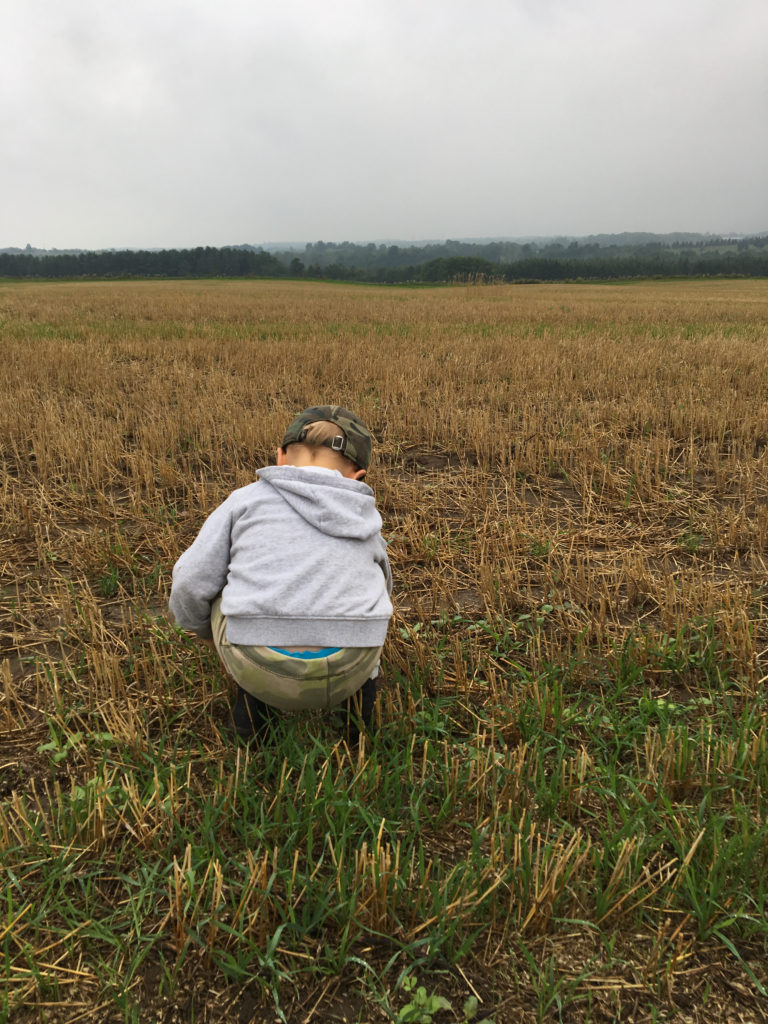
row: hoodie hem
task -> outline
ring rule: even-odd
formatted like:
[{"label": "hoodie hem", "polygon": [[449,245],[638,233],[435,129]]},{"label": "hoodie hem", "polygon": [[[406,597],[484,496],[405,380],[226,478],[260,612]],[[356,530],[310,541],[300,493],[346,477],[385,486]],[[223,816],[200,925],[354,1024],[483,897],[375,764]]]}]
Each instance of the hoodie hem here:
[{"label": "hoodie hem", "polygon": [[295,646],[304,644],[310,646],[361,647],[380,647],[384,644],[390,617],[361,621],[330,618],[311,619],[278,617],[272,618],[264,617],[254,618],[234,616],[226,616],[226,638],[230,644],[260,646]]}]

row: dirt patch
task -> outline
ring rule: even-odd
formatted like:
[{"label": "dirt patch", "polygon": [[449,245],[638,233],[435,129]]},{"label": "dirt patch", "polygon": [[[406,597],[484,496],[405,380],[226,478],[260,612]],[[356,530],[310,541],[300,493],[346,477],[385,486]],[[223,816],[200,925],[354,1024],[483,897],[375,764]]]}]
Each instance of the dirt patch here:
[{"label": "dirt patch", "polygon": [[461,452],[439,449],[426,449],[414,448],[407,451],[403,457],[402,463],[405,468],[415,472],[443,471],[462,467],[479,465],[476,454],[470,450]]}]

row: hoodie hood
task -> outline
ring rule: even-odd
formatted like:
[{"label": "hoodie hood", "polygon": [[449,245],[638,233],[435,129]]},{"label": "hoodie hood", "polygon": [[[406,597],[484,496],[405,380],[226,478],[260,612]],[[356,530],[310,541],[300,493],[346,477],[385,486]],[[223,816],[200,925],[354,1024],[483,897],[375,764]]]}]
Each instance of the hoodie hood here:
[{"label": "hoodie hood", "polygon": [[347,478],[337,471],[316,467],[271,466],[258,470],[258,480],[273,488],[279,495],[301,518],[326,535],[346,539],[367,540],[381,531],[382,519],[376,507],[374,494],[371,488],[361,481]]}]

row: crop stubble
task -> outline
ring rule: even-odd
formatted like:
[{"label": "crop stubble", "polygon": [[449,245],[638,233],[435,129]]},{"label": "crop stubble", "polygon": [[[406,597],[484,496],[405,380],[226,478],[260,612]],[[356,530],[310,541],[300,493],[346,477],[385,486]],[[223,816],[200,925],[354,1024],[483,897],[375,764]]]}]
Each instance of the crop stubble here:
[{"label": "crop stubble", "polygon": [[[768,775],[765,707],[768,384],[767,282],[388,289],[274,282],[16,284],[0,287],[2,498],[0,636],[5,652],[2,706],[3,846],[29,885],[46,885],[31,849],[43,842],[105,865],[128,835],[145,851],[172,850],[162,882],[169,903],[141,923],[158,941],[152,956],[209,979],[244,927],[254,948],[265,950],[290,905],[303,908],[309,881],[295,892],[272,844],[286,839],[273,829],[250,861],[227,918],[222,856],[211,856],[190,882],[194,838],[184,846],[168,817],[185,820],[184,799],[238,805],[230,769],[205,777],[204,764],[234,758],[217,728],[226,685],[211,658],[175,634],[161,618],[173,563],[214,506],[272,458],[276,441],[295,411],[318,402],[346,403],[370,423],[378,442],[370,479],[382,511],[396,582],[396,614],[386,652],[381,728],[407,751],[401,763],[376,750],[356,756],[331,746],[317,772],[371,802],[387,765],[443,806],[420,817],[411,800],[398,821],[326,832],[325,884],[357,893],[350,948],[360,961],[374,934],[392,935],[415,959],[439,918],[456,924],[444,947],[481,980],[495,972],[485,1005],[514,1019],[551,988],[580,1009],[603,1004],[642,1020],[642,997],[696,1003],[709,970],[724,980],[709,997],[712,1016],[758,1007],[760,930],[739,927],[736,888],[699,911],[702,891],[681,897],[702,849],[715,872],[719,841],[699,807],[707,800],[729,820],[750,820],[764,859],[751,847],[748,874],[765,866],[764,784]],[[106,996],[65,917],[28,937],[62,955],[48,971],[9,974],[9,990],[39,1008],[79,991],[84,1014]],[[612,743],[641,800],[653,801],[658,844],[628,833],[605,855],[607,830],[621,830],[622,812],[613,821],[609,779],[591,788],[596,766]],[[179,729],[199,739],[179,774],[162,738]],[[133,768],[144,754],[165,766],[162,784],[141,790]],[[284,962],[301,967],[311,943],[298,937],[282,944]],[[284,796],[287,759],[266,804],[274,814]],[[595,941],[615,931],[622,953],[613,961]],[[421,845],[406,842],[403,822],[411,816]],[[23,927],[14,942],[8,955],[24,962]],[[262,758],[239,753],[236,774]],[[297,999],[320,988],[309,973]],[[192,933],[200,956],[193,971],[188,953]],[[471,859],[477,870],[465,878],[454,868]],[[519,938],[532,961],[511,952]]]}]

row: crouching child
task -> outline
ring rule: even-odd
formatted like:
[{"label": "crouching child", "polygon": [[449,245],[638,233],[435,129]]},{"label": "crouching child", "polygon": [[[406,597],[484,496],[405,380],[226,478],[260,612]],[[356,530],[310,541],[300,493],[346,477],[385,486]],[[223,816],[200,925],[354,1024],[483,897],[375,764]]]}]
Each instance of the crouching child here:
[{"label": "crouching child", "polygon": [[259,470],[256,481],[233,492],[205,521],[197,537],[174,565],[169,607],[177,624],[213,644],[226,670],[238,686],[231,714],[233,729],[245,742],[262,736],[278,712],[340,707],[349,739],[357,740],[359,720],[369,726],[373,712],[381,652],[392,611],[392,578],[374,494],[364,480],[372,455],[372,434],[355,414],[337,405],[308,408],[290,424],[277,451],[277,465]]}]

